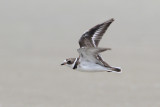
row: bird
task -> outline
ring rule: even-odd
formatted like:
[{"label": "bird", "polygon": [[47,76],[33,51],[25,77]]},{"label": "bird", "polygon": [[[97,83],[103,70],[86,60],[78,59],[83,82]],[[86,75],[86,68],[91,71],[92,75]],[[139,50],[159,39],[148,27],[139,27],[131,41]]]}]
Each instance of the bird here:
[{"label": "bird", "polygon": [[78,49],[77,50],[79,54],[79,57],[75,58],[69,58],[65,59],[61,65],[65,65],[73,69],[74,70],[82,71],[95,72],[100,72],[104,71],[109,72],[121,72],[121,68],[119,67],[115,67],[111,66],[106,62],[103,60],[101,55],[99,54],[105,51],[111,50],[111,48],[104,48],[98,47],[99,43],[103,36],[106,31],[110,25],[114,20],[114,18],[112,18],[100,24],[98,24],[85,32],[80,38],[79,41],[80,48]]}]

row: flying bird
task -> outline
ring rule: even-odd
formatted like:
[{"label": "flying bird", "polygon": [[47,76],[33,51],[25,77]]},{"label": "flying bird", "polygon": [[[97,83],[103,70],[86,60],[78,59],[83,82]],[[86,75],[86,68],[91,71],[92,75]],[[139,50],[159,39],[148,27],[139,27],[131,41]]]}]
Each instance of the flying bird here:
[{"label": "flying bird", "polygon": [[107,29],[114,20],[113,18],[110,19],[104,22],[93,27],[84,33],[79,40],[79,42],[80,48],[78,49],[77,50],[79,54],[79,57],[75,58],[71,58],[65,59],[61,65],[66,65],[70,67],[75,70],[84,71],[94,71],[101,72],[99,71],[116,72],[121,72],[121,71],[120,67],[113,67],[111,66],[103,60],[100,54],[100,53],[108,50],[112,50],[109,48],[102,48],[98,47],[99,43]]}]

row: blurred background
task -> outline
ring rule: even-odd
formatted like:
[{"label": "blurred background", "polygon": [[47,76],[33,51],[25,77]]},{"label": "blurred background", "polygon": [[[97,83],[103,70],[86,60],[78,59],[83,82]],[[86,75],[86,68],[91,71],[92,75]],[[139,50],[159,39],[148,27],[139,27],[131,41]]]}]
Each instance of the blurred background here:
[{"label": "blurred background", "polygon": [[[97,1],[89,0],[62,0],[1,0],[0,3],[0,107],[160,107],[160,36],[160,0],[95,0]],[[110,18],[114,18],[115,20],[105,34],[99,46],[112,48],[113,49],[102,54],[104,60],[113,66],[122,67],[123,73],[110,73],[106,72],[92,73],[76,71],[69,68],[60,66],[64,59],[71,57],[77,57],[78,55],[77,50],[79,47],[78,41],[83,32],[95,25],[110,19]]]}]

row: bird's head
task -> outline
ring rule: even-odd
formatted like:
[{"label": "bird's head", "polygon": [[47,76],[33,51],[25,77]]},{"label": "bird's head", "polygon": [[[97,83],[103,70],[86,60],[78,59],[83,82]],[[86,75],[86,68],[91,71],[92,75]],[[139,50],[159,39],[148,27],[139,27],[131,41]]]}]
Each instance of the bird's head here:
[{"label": "bird's head", "polygon": [[71,67],[73,66],[71,65],[73,65],[75,60],[77,59],[75,58],[67,58],[69,59],[65,59],[61,65],[65,65]]}]

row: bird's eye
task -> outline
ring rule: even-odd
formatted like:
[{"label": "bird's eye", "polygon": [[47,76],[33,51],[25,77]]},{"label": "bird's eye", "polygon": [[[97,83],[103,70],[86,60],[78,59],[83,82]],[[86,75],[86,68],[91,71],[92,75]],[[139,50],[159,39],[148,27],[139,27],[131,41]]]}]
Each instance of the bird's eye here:
[{"label": "bird's eye", "polygon": [[67,61],[67,64],[71,64],[71,61]]}]

